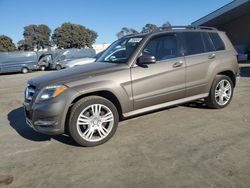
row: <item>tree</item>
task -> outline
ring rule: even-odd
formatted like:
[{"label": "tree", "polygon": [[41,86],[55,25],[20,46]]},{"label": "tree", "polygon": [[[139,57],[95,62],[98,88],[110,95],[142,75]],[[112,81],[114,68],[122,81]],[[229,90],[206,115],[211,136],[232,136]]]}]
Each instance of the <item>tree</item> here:
[{"label": "tree", "polygon": [[149,33],[158,29],[157,25],[149,23],[145,25],[142,29],[141,33]]},{"label": "tree", "polygon": [[96,39],[98,36],[98,34],[94,31],[87,28],[81,25],[69,23],[63,23],[61,26],[55,29],[53,34],[52,37],[53,42],[57,45],[58,48],[64,48],[62,49],[73,48],[79,48],[92,47],[92,44],[94,44]]},{"label": "tree", "polygon": [[33,46],[32,45],[32,41],[27,39],[25,40],[21,40],[17,43],[18,47],[18,50],[26,51],[30,51],[34,50]]},{"label": "tree", "polygon": [[132,34],[136,34],[139,32],[135,30],[136,29],[125,27],[123,27],[120,32],[119,32],[115,35],[119,38],[120,38],[127,35]]},{"label": "tree", "polygon": [[24,27],[24,31],[23,33],[24,39],[18,42],[18,49],[23,50],[32,50],[35,48],[39,49],[38,50],[42,48],[43,49],[46,47],[50,46],[50,36],[51,32],[50,28],[46,25],[43,24],[39,25],[32,24]]},{"label": "tree", "polygon": [[[131,28],[125,27],[123,27],[121,31],[116,34],[117,37],[120,38],[129,34],[133,34],[138,33],[137,31]],[[160,28],[156,25],[151,23],[147,23],[142,29],[141,33],[149,33],[155,31]],[[171,29],[171,25],[169,21],[167,21],[162,25],[162,29]]]},{"label": "tree", "polygon": [[94,44],[96,40],[96,39],[98,36],[97,32],[94,31],[90,29],[86,28],[87,33],[86,42],[86,46],[90,48],[92,48],[92,44]]},{"label": "tree", "polygon": [[162,26],[163,29],[171,29],[171,25],[169,21],[166,21]]},{"label": "tree", "polygon": [[16,46],[15,45],[10,37],[4,35],[0,35],[0,52],[9,52],[14,51],[16,50]]}]

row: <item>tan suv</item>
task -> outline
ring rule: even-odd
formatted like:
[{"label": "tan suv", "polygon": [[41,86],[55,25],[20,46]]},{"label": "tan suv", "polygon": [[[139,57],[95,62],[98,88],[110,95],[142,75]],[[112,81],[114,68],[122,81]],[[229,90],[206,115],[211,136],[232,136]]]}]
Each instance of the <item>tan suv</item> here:
[{"label": "tan suv", "polygon": [[[113,136],[117,128],[119,120],[128,117],[199,99],[204,99],[208,107],[219,109],[227,106],[231,101],[239,70],[236,58],[236,52],[225,33],[212,28],[204,28],[185,27],[177,28],[174,27],[145,34],[139,34],[126,36],[114,42],[100,57],[97,62],[53,73],[30,80],[26,89],[24,105],[27,122],[33,129],[39,132],[52,135],[69,133],[76,142],[83,146],[94,146],[104,143]],[[110,55],[118,51],[115,55]]]}]

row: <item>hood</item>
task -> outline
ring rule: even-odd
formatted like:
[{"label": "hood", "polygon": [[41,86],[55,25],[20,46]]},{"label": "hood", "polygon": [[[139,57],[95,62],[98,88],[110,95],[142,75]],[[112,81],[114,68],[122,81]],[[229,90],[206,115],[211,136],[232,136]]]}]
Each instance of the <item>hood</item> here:
[{"label": "hood", "polygon": [[72,67],[77,65],[81,65],[89,63],[95,62],[96,59],[94,58],[80,58],[82,59],[77,59],[68,61],[66,64],[66,66]]},{"label": "hood", "polygon": [[109,63],[99,62],[97,63],[85,64],[85,65],[73,67],[73,68],[61,70],[41,76],[35,78],[28,81],[28,84],[31,85],[38,87],[36,88],[41,88],[45,86],[56,84],[66,84],[76,80],[93,77],[110,72],[114,71],[128,68],[128,64],[121,64]]}]

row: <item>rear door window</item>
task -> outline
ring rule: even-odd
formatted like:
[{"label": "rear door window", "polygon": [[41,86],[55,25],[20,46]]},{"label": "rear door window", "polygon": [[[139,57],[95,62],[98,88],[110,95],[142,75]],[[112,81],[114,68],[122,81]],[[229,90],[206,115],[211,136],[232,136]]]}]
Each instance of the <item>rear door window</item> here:
[{"label": "rear door window", "polygon": [[204,32],[202,33],[204,45],[205,46],[205,50],[206,52],[210,52],[215,51],[214,45],[213,44],[207,32]]},{"label": "rear door window", "polygon": [[205,48],[204,46],[202,37],[201,32],[185,32],[183,33],[185,44],[185,55],[193,55],[203,53],[205,52]]},{"label": "rear door window", "polygon": [[225,50],[225,46],[222,40],[218,34],[219,33],[209,33],[209,35],[211,39],[216,50],[216,51]]}]

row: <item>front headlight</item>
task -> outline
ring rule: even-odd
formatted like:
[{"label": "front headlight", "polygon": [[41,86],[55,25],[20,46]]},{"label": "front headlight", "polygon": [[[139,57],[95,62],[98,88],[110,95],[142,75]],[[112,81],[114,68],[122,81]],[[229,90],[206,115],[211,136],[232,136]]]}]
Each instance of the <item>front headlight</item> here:
[{"label": "front headlight", "polygon": [[39,95],[38,96],[38,101],[41,101],[56,97],[57,96],[61,94],[63,92],[68,89],[68,87],[64,85],[55,85],[51,86],[48,86],[42,89]]}]

